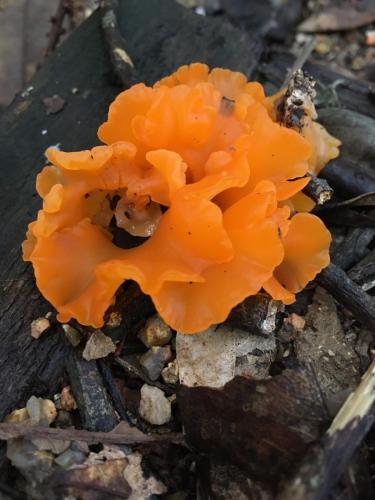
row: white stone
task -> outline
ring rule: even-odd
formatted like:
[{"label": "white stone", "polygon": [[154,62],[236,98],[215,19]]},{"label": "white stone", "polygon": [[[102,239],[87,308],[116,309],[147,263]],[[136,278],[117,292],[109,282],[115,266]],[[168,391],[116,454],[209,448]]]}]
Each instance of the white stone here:
[{"label": "white stone", "polygon": [[171,362],[163,369],[161,374],[162,376],[163,381],[168,384],[177,384],[179,379],[179,373],[177,360],[176,359]]},{"label": "white stone", "polygon": [[148,422],[154,425],[162,425],[167,423],[171,418],[171,404],[163,392],[158,388],[144,384],[141,389],[141,399],[139,409],[140,416]]},{"label": "white stone", "polygon": [[275,338],[271,335],[267,338],[251,334],[242,330],[232,328],[225,325],[211,327],[202,333],[191,335],[176,334],[176,357],[179,369],[179,377],[182,384],[191,387],[198,386],[221,387],[238,375],[246,375],[261,379],[268,376],[268,368],[274,358],[276,347]]},{"label": "white stone", "polygon": [[36,339],[37,339],[46,331],[50,328],[50,323],[48,319],[43,317],[42,317],[35,319],[31,324],[31,336]]}]

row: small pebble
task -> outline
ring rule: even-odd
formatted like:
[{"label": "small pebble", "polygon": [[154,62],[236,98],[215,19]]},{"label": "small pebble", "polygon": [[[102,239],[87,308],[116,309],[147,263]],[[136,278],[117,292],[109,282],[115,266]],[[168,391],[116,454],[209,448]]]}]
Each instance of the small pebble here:
[{"label": "small pebble", "polygon": [[161,375],[164,382],[168,384],[173,384],[171,385],[178,383],[179,379],[179,375],[178,366],[177,360],[176,359],[171,362],[162,370]]},{"label": "small pebble", "polygon": [[74,397],[71,391],[71,390],[70,386],[65,386],[62,390],[60,397],[61,409],[68,412],[77,409],[77,405]]},{"label": "small pebble", "polygon": [[143,370],[150,380],[154,381],[158,379],[163,369],[166,364],[170,360],[172,356],[170,346],[162,347],[155,346],[157,347],[153,347],[140,357],[140,365],[142,366]]},{"label": "small pebble", "polygon": [[56,426],[60,428],[65,428],[70,427],[73,425],[71,413],[63,410],[60,410],[55,421]]},{"label": "small pebble", "polygon": [[43,317],[42,317],[35,319],[31,324],[31,336],[36,339],[37,339],[46,331],[50,328],[50,323],[48,319]]},{"label": "small pebble", "polygon": [[99,330],[95,330],[92,334],[88,340],[82,355],[85,360],[91,360],[96,359],[103,358],[114,352],[117,349],[111,338]]},{"label": "small pebble", "polygon": [[120,326],[122,320],[122,316],[120,312],[114,311],[110,313],[108,320],[106,324],[109,328],[116,328]]},{"label": "small pebble", "polygon": [[86,455],[82,452],[77,450],[73,450],[69,448],[57,457],[56,457],[54,461],[60,466],[65,469],[67,469],[72,466],[72,465],[81,463],[86,459]]},{"label": "small pebble", "polygon": [[29,415],[26,408],[20,408],[22,409],[17,409],[13,411],[8,415],[5,417],[4,421],[8,423],[20,423],[25,421],[29,419]]},{"label": "small pebble", "polygon": [[81,340],[81,336],[78,330],[68,324],[63,324],[62,327],[64,331],[65,335],[67,339],[73,347],[77,347],[79,344]]},{"label": "small pebble", "polygon": [[167,423],[171,418],[171,402],[166,398],[164,393],[159,388],[144,384],[141,389],[141,397],[139,409],[139,413],[142,418],[151,424],[156,425],[162,425]]},{"label": "small pebble", "polygon": [[295,313],[293,313],[284,319],[284,323],[287,324],[291,324],[295,330],[300,331],[302,331],[305,327],[305,319],[301,316]]},{"label": "small pebble", "polygon": [[57,411],[55,405],[52,401],[48,399],[38,398],[32,395],[28,401],[27,400],[26,408],[31,420],[35,423],[41,425],[49,425],[55,420],[57,415]]},{"label": "small pebble", "polygon": [[334,357],[335,355],[335,354],[332,350],[328,350],[328,354],[330,357]]},{"label": "small pebble", "polygon": [[172,331],[170,327],[161,319],[159,315],[155,315],[148,319],[144,327],[140,331],[138,335],[139,339],[147,346],[145,347],[163,346],[169,342],[172,336]]}]

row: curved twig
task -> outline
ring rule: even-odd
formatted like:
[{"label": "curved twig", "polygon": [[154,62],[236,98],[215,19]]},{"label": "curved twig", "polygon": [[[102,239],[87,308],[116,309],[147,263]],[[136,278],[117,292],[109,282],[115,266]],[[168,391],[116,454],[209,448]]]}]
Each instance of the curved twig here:
[{"label": "curved twig", "polygon": [[121,34],[116,13],[118,6],[117,0],[101,0],[100,3],[102,18],[101,22],[103,34],[110,54],[110,57],[114,72],[124,88],[128,88],[138,81],[134,64],[126,49],[126,44],[124,39]]}]

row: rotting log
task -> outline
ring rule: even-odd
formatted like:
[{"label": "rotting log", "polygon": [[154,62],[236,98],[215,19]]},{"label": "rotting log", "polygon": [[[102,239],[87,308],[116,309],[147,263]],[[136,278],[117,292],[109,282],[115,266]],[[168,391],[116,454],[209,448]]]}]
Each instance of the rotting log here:
[{"label": "rotting log", "polygon": [[[58,144],[64,150],[79,150],[97,145],[96,131],[99,124],[105,119],[109,103],[121,89],[115,86],[112,68],[102,35],[100,13],[96,12],[54,52],[28,86],[0,116],[0,164],[2,171],[0,206],[2,233],[0,244],[0,278],[2,289],[0,300],[0,336],[1,342],[0,365],[0,384],[3,390],[0,406],[0,420],[12,409],[23,405],[32,394],[52,397],[58,389],[64,377],[64,366],[68,351],[61,329],[57,327],[36,341],[30,336],[30,322],[52,309],[36,290],[32,269],[22,261],[20,247],[26,231],[27,224],[33,220],[41,203],[35,191],[35,177],[45,163],[44,152],[48,146]],[[121,33],[128,43],[129,52],[143,82],[151,83],[181,65],[198,60],[214,66],[224,66],[243,71],[250,77],[257,65],[261,50],[261,43],[220,20],[197,16],[170,0],[129,0],[120,3],[119,18]],[[61,112],[47,115],[42,99],[57,94],[65,101]]]}]

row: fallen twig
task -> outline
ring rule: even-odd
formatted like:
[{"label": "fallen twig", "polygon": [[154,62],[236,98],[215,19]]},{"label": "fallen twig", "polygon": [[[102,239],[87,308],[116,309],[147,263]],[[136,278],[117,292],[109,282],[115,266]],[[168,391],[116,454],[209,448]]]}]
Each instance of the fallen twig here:
[{"label": "fallen twig", "polygon": [[349,463],[352,456],[368,432],[375,420],[375,359],[371,364],[358,387],[347,399],[336,416],[320,444],[312,448],[307,454],[292,479],[280,493],[279,500],[321,500],[325,499]]},{"label": "fallen twig", "polygon": [[375,299],[369,295],[359,286],[352,281],[344,271],[332,263],[316,277],[316,281],[329,292],[331,293],[334,298],[348,309],[355,316],[357,320],[365,326],[371,329],[375,329]]},{"label": "fallen twig", "polygon": [[48,56],[56,47],[59,41],[60,37],[64,32],[64,30],[62,27],[64,20],[65,16],[69,11],[70,4],[68,0],[60,0],[58,6],[56,13],[51,19],[51,28],[48,34],[48,40],[47,47],[45,51],[45,56]]},{"label": "fallen twig", "polygon": [[333,190],[325,179],[319,178],[311,174],[308,174],[311,178],[310,182],[307,185],[303,190],[303,192],[315,201],[319,205],[323,204],[330,200],[333,194]]},{"label": "fallen twig", "polygon": [[126,49],[126,44],[121,34],[116,15],[118,4],[117,0],[101,0],[100,5],[102,16],[102,29],[110,54],[111,62],[115,73],[124,88],[128,88],[137,82],[136,70],[133,62]]},{"label": "fallen twig", "polygon": [[160,442],[184,443],[184,439],[182,434],[175,433],[153,434],[145,434],[137,428],[128,426],[123,422],[118,426],[119,430],[115,429],[110,432],[93,432],[84,430],[72,429],[61,429],[21,424],[0,423],[0,440],[5,440],[19,438],[33,439],[42,438],[54,440],[81,441],[91,444],[99,443],[106,444],[121,444],[126,445],[149,444]]}]

